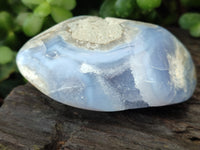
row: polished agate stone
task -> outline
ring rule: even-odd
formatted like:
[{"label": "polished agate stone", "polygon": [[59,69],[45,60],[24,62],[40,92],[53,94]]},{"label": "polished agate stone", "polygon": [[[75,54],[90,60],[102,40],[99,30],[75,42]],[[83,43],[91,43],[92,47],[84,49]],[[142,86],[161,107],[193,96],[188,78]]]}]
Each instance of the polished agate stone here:
[{"label": "polished agate stone", "polygon": [[129,109],[159,106],[168,105],[182,102],[190,98],[194,91],[196,84],[195,68],[190,54],[181,42],[167,30],[159,26],[151,24],[135,21],[112,18],[107,18],[103,19],[98,17],[86,16],[80,16],[64,21],[49,29],[30,40],[22,47],[17,56],[17,64],[20,71],[25,78],[44,94],[61,103],[80,108],[99,111],[117,111]]}]

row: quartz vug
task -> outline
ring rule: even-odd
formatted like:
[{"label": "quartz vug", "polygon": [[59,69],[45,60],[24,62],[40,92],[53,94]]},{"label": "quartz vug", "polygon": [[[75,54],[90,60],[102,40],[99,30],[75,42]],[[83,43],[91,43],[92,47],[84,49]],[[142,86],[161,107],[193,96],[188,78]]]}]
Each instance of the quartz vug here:
[{"label": "quartz vug", "polygon": [[20,71],[25,78],[43,93],[55,100],[68,105],[89,110],[104,111],[115,111],[138,108],[168,105],[182,102],[190,98],[194,91],[196,84],[195,68],[193,62],[189,53],[180,41],[164,28],[156,25],[141,22],[112,18],[102,19],[98,17],[86,16],[80,16],[65,21],[49,29],[30,40],[23,46],[17,56],[17,64]]}]

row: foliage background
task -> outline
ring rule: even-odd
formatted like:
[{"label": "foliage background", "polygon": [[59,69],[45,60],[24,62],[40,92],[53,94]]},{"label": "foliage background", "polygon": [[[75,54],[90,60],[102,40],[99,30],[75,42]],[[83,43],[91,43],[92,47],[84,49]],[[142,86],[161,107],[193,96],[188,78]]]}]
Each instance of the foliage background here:
[{"label": "foliage background", "polygon": [[115,17],[124,18],[142,21],[158,24],[165,27],[170,26],[178,26],[189,31],[190,35],[196,38],[200,38],[200,0],[129,0],[5,0],[0,0],[0,102],[11,90],[11,89],[20,84],[24,84],[26,81],[20,74],[16,66],[15,59],[17,52],[24,43],[29,39],[40,32],[60,22],[73,16],[84,15],[94,15],[104,17],[110,16]]}]

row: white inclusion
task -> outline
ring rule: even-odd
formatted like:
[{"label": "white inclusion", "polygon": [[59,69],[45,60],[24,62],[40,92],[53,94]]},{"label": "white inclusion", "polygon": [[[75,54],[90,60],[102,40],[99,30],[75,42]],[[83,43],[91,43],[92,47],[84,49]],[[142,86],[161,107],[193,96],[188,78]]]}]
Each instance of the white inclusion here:
[{"label": "white inclusion", "polygon": [[188,58],[188,55],[185,49],[181,44],[176,41],[175,40],[176,46],[175,55],[167,55],[168,63],[169,61],[169,71],[171,82],[170,84],[173,84],[175,88],[175,89],[179,89],[183,88],[185,93],[187,90],[186,81],[184,76],[185,64]]},{"label": "white inclusion", "polygon": [[144,80],[144,82],[151,83],[155,83],[155,81],[151,80]]},{"label": "white inclusion", "polygon": [[159,67],[151,66],[152,68],[157,70],[164,71],[169,70],[167,69],[160,69]]},{"label": "white inclusion", "polygon": [[144,52],[139,55],[130,57],[130,64],[131,72],[133,76],[135,82],[135,86],[140,92],[141,97],[142,95],[142,100],[147,103],[151,106],[154,106],[159,104],[159,102],[154,94],[153,90],[152,89],[152,83],[153,85],[155,81],[151,80],[147,80],[146,73],[146,68],[142,61],[142,60],[146,59],[148,59],[144,57],[148,55],[148,53],[144,51]]},{"label": "white inclusion", "polygon": [[68,89],[80,88],[80,86],[72,86],[68,87],[62,87],[55,90],[52,90],[48,93],[53,93],[61,91]]},{"label": "white inclusion", "polygon": [[116,66],[118,65],[113,65],[111,69],[111,67],[105,68],[98,68],[94,66],[84,63],[82,64],[80,68],[80,72],[85,73],[93,73],[99,75],[109,76],[111,78],[122,73],[126,70],[128,69],[129,65],[129,64],[130,63],[126,62],[124,63],[119,66],[120,65]]},{"label": "white inclusion", "polygon": [[84,63],[81,65],[80,71],[83,73],[91,73],[100,74],[100,71],[96,68],[88,64]]}]

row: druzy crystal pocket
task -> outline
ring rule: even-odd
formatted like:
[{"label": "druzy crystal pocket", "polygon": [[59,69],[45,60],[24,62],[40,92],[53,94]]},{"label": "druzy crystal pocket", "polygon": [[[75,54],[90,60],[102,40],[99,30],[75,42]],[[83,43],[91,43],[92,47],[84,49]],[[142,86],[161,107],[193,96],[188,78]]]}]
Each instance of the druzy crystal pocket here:
[{"label": "druzy crystal pocket", "polygon": [[179,40],[178,40],[169,32],[163,28],[155,25],[134,21],[111,18],[104,19],[90,16],[82,16],[73,18],[58,24],[35,37],[26,43],[21,49],[17,56],[17,64],[20,71],[26,79],[42,92],[57,101],[72,106],[85,109],[101,111],[116,111],[137,108],[168,105],[182,102],[190,98],[194,91],[196,83],[195,70],[193,62],[189,53]]}]

